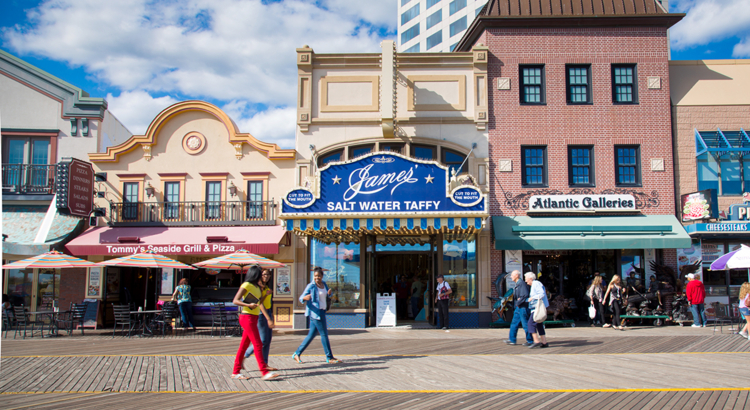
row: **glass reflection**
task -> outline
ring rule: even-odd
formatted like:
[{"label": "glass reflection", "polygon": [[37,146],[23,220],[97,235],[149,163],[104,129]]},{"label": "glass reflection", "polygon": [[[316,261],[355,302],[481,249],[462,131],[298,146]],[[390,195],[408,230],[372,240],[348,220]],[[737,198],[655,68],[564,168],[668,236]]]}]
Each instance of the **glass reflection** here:
[{"label": "glass reflection", "polygon": [[[318,266],[324,269],[324,281],[332,291],[332,308],[359,308],[361,304],[360,261],[360,245],[355,243],[343,244],[325,244],[313,238],[311,242],[311,263],[313,267]],[[310,272],[310,280],[313,280],[312,272]]]},{"label": "glass reflection", "polygon": [[454,292],[451,295],[451,305],[456,306],[477,306],[477,296],[476,287],[477,281],[476,243],[473,239],[468,241],[444,241],[443,245],[442,270],[445,279],[449,284]]}]

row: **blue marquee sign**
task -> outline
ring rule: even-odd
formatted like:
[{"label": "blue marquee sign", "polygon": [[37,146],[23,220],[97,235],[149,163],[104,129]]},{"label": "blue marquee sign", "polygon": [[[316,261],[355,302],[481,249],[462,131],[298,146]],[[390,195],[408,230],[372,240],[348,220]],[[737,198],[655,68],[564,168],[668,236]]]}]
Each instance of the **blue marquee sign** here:
[{"label": "blue marquee sign", "polygon": [[291,191],[283,198],[282,213],[302,215],[317,214],[337,215],[358,214],[385,214],[402,215],[415,214],[486,213],[486,197],[479,189],[472,185],[461,185],[449,191],[449,168],[432,161],[425,161],[413,159],[391,152],[381,152],[370,154],[353,161],[329,164],[319,170],[319,196],[304,188],[297,188]]}]

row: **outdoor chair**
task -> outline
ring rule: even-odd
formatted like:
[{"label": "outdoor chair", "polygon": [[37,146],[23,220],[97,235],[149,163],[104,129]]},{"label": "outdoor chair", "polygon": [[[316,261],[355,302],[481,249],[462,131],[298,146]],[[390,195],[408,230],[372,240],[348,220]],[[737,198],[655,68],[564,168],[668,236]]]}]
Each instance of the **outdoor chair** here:
[{"label": "outdoor chair", "polygon": [[30,315],[26,311],[24,306],[14,306],[13,311],[16,323],[16,327],[14,335],[14,340],[23,326],[23,337],[25,340],[27,329],[31,325],[31,337],[33,338],[35,325],[39,325],[40,327],[39,331],[41,336],[43,331],[44,322],[38,320],[34,320],[30,319]]},{"label": "outdoor chair", "polygon": [[7,309],[3,309],[2,316],[3,321],[2,324],[2,330],[5,332],[4,337],[7,338],[7,334],[12,328],[14,324],[14,317],[11,309],[5,310]]},{"label": "outdoor chair", "polygon": [[128,327],[128,336],[130,336],[133,329],[134,329],[136,322],[132,318],[130,314],[130,309],[131,309],[129,305],[113,305],[113,313],[115,321],[115,324],[113,328],[113,339],[114,337],[117,326],[121,326],[121,331],[123,334],[126,326]]},{"label": "outdoor chair", "polygon": [[228,336],[242,336],[242,330],[239,324],[239,306],[235,309],[230,307],[231,308],[225,308],[226,321],[225,328]]},{"label": "outdoor chair", "polygon": [[[716,326],[718,323],[720,329],[720,333],[723,333],[723,328],[726,324],[729,328],[730,333],[735,331],[734,325],[739,323],[739,318],[736,318],[731,315],[731,311],[729,305],[725,304],[722,304],[718,302],[711,303],[714,310],[715,315],[713,331],[715,335]],[[735,330],[739,332],[739,327]]]},{"label": "outdoor chair", "polygon": [[172,322],[175,318],[179,316],[178,308],[176,302],[168,302],[163,305],[161,314],[156,318],[153,323],[157,326],[161,328],[162,336],[165,336],[165,332],[167,328],[173,329]]},{"label": "outdoor chair", "polygon": [[228,319],[225,311],[223,305],[219,304],[215,304],[210,306],[211,316],[212,321],[211,330],[211,335],[213,338],[215,329],[219,331],[219,336],[226,334]]},{"label": "outdoor chair", "polygon": [[[62,329],[68,330],[68,335],[72,335],[72,333],[77,325],[80,329],[83,336],[84,334],[84,319],[86,312],[87,308],[87,304],[71,304],[70,312],[65,315],[58,318],[58,326]],[[59,326],[60,323],[63,326]]]}]

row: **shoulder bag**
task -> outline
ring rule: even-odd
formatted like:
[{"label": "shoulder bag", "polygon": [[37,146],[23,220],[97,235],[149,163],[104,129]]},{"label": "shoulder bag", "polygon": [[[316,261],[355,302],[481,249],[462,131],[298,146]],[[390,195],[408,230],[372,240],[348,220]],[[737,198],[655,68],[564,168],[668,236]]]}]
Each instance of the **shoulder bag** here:
[{"label": "shoulder bag", "polygon": [[536,307],[534,312],[533,317],[534,322],[539,323],[540,323],[544,322],[547,318],[547,312],[546,308],[542,299],[538,299]]}]

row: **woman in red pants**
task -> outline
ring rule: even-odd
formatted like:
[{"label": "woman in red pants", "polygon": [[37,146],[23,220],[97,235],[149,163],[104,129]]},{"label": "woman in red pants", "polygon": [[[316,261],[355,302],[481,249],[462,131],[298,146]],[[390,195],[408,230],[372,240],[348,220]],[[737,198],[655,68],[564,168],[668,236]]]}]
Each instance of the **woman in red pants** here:
[{"label": "woman in red pants", "polygon": [[[260,312],[258,303],[262,295],[259,282],[261,278],[261,268],[258,266],[251,266],[246,274],[244,283],[240,287],[234,298],[233,303],[242,308],[238,319],[243,330],[243,334],[235,360],[233,371],[232,378],[242,380],[250,378],[241,374],[243,368],[244,354],[251,342],[256,352],[262,352],[263,348],[258,329],[258,316]],[[261,353],[255,355],[263,380],[269,380],[278,377],[278,374],[269,371]]]}]

